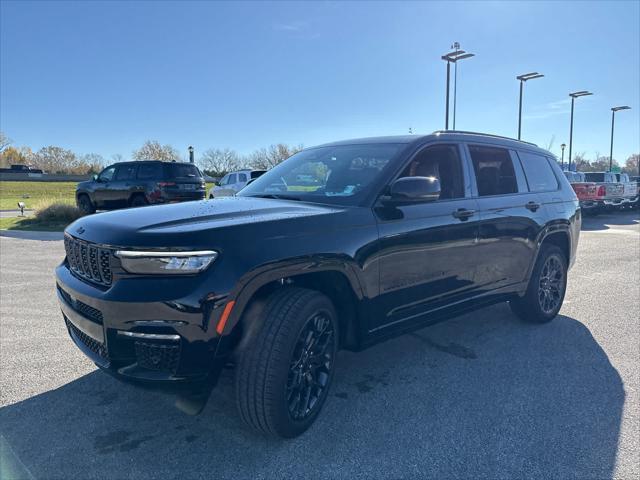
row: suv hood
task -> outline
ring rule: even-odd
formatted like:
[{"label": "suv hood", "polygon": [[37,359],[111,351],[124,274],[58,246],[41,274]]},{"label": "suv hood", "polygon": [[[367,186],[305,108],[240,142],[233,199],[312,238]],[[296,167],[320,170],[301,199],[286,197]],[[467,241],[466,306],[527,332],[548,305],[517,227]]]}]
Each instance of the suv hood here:
[{"label": "suv hood", "polygon": [[[233,229],[233,235],[259,235],[260,239],[286,234],[291,225],[304,217],[333,216],[343,211],[343,207],[338,207],[283,200],[242,197],[227,197],[214,200],[192,202],[127,209],[91,215],[82,218],[68,226],[65,232],[83,240],[106,245],[136,247],[183,247],[212,246],[222,240],[221,236],[227,237]],[[312,222],[304,227],[308,230],[314,223],[317,228],[327,228],[327,222]],[[268,228],[262,227],[266,223],[270,224]],[[261,224],[259,230],[256,224]]]}]

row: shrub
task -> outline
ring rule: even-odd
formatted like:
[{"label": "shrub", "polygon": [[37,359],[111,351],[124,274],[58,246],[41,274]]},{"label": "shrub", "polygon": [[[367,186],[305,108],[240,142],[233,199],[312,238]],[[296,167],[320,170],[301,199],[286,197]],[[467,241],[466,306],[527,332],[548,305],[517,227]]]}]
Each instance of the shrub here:
[{"label": "shrub", "polygon": [[73,203],[56,200],[57,201],[48,201],[44,200],[35,205],[35,221],[39,223],[62,223],[67,224],[72,222],[81,217],[82,213]]}]

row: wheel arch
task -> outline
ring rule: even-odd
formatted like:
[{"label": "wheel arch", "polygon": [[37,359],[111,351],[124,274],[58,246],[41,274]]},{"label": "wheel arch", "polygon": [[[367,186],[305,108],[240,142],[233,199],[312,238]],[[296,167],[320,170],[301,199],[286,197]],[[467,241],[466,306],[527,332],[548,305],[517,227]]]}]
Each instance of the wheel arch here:
[{"label": "wheel arch", "polygon": [[568,222],[555,222],[545,226],[543,230],[540,233],[536,242],[536,248],[534,256],[528,271],[527,280],[529,279],[542,249],[543,245],[550,244],[558,246],[564,253],[568,265],[570,265],[573,253],[572,248],[571,228]]},{"label": "wheel arch", "polygon": [[350,266],[343,263],[339,265],[332,262],[310,263],[306,261],[305,266],[301,265],[274,268],[257,274],[244,284],[237,294],[229,297],[235,304],[221,334],[238,339],[235,349],[240,350],[257,332],[261,310],[270,294],[279,289],[294,286],[315,290],[324,294],[332,301],[337,312],[340,332],[340,345],[344,348],[357,350],[361,342],[363,329],[360,305],[364,298],[364,294],[357,276]]}]

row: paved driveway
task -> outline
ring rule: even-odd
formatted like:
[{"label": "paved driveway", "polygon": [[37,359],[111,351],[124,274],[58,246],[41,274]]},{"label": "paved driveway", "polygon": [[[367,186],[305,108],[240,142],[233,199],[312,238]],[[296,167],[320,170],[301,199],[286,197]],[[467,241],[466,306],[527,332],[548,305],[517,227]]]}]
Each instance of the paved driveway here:
[{"label": "paved driveway", "polygon": [[0,237],[0,376],[2,392],[0,412],[0,463],[5,475],[28,478],[399,478],[640,478],[640,291],[640,239],[637,214],[628,213],[587,219],[562,315],[549,325],[533,326],[516,321],[506,305],[499,305],[389,341],[359,354],[342,352],[332,394],[319,421],[306,435],[291,441],[267,440],[245,429],[235,415],[232,393],[232,373],[227,371],[202,414],[192,418],[174,408],[171,396],[143,391],[120,383],[94,368],[72,344],[65,330],[54,297],[52,269],[64,254],[60,239],[32,240]]}]

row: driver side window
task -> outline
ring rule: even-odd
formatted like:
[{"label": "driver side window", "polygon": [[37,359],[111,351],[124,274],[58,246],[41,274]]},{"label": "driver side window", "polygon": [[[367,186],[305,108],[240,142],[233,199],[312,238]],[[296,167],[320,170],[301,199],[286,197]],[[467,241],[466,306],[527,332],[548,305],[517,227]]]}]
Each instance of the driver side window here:
[{"label": "driver side window", "polygon": [[116,168],[112,166],[107,168],[100,173],[99,177],[100,181],[104,182],[108,182],[112,180],[114,175],[115,169]]},{"label": "driver side window", "polygon": [[399,177],[434,177],[439,180],[441,188],[440,200],[444,200],[455,199],[464,197],[464,186],[462,168],[462,164],[458,152],[458,148],[454,145],[434,145],[426,148],[417,154],[407,166]]}]

